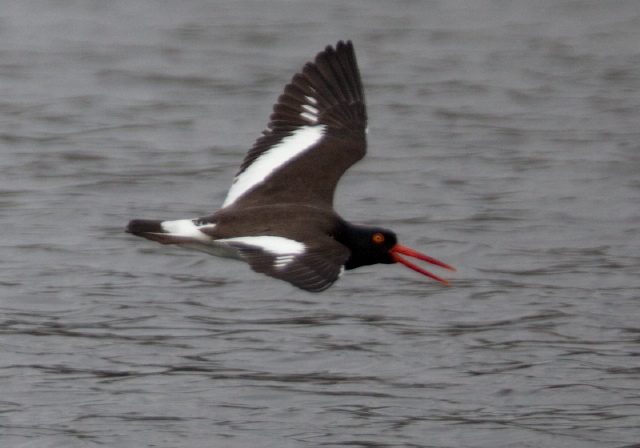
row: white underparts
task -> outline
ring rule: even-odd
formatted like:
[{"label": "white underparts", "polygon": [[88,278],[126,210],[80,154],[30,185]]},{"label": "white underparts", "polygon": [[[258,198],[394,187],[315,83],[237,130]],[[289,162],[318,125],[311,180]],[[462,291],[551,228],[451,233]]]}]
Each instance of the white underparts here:
[{"label": "white underparts", "polygon": [[214,223],[197,224],[198,220],[182,219],[183,220],[165,221],[160,224],[164,234],[179,238],[179,244],[184,247],[200,251],[220,257],[242,259],[240,251],[243,248],[256,248],[274,256],[274,268],[279,269],[284,268],[294,261],[297,256],[305,253],[307,248],[305,244],[288,238],[276,236],[251,236],[215,239],[199,230],[216,227]]}]

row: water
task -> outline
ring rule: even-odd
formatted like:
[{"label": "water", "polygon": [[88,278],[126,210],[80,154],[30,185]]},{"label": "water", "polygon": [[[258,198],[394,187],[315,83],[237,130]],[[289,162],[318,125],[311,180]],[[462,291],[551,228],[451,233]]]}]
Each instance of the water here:
[{"label": "water", "polygon": [[[639,335],[640,105],[640,3],[635,1],[445,2],[388,1],[382,2],[193,1],[179,2],[107,1],[13,2],[0,11],[0,125],[1,313],[0,440],[5,447],[343,447],[623,447],[640,441]],[[372,266],[349,272],[327,292],[313,295],[252,272],[241,264],[153,244],[122,233],[130,218],[179,218],[205,215],[218,207],[243,155],[266,124],[271,106],[292,74],[326,45],[347,38],[355,42],[370,111],[370,151],[341,181],[337,209],[349,221],[394,228],[402,242],[459,268],[446,288],[399,266]]]}]

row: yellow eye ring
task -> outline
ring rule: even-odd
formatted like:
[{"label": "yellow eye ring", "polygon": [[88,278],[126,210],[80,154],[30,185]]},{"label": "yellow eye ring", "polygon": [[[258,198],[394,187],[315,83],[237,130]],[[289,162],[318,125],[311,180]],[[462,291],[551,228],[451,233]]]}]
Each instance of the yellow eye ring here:
[{"label": "yellow eye ring", "polygon": [[372,241],[379,244],[383,243],[385,240],[385,238],[383,234],[381,233],[375,233],[372,237]]}]

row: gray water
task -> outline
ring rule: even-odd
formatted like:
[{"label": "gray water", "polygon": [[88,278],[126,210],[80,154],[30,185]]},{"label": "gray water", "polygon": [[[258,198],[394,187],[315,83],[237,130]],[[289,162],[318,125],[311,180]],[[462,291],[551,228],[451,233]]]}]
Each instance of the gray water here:
[{"label": "gray water", "polygon": [[[0,12],[0,295],[0,444],[5,447],[620,447],[640,442],[640,3],[636,1],[321,1],[69,1],[4,2]],[[314,295],[252,272],[246,265],[151,243],[122,233],[127,220],[139,217],[173,219],[205,215],[218,208],[246,150],[265,127],[274,101],[293,74],[326,45],[341,39],[353,39],[365,85],[370,117],[370,153],[341,180],[336,208],[349,221],[393,228],[403,243],[458,267],[457,274],[433,270],[454,282],[447,288],[398,265],[367,267],[351,271],[326,292]]]}]

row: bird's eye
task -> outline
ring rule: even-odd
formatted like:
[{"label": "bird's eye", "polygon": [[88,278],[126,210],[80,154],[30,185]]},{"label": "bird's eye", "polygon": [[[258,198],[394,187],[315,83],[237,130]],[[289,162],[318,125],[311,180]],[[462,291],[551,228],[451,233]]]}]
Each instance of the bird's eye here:
[{"label": "bird's eye", "polygon": [[383,234],[381,233],[375,233],[372,237],[372,241],[379,244],[383,243],[385,240],[385,238]]}]

